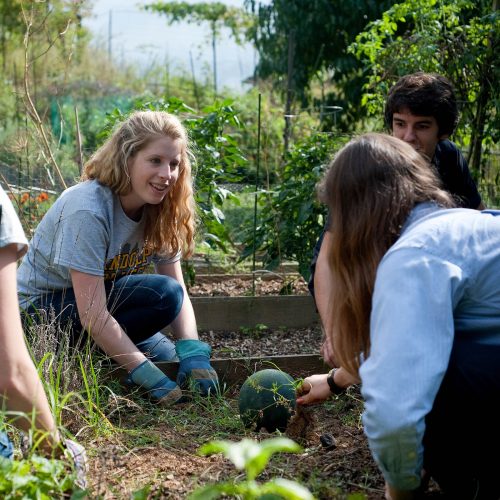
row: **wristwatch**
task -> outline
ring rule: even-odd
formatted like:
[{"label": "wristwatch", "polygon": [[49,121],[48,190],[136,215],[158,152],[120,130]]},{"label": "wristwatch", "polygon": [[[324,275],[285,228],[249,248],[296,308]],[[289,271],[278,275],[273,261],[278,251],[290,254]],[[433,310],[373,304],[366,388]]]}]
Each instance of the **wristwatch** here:
[{"label": "wristwatch", "polygon": [[337,369],[338,368],[334,368],[328,372],[327,381],[329,387],[332,394],[337,395],[344,393],[346,390],[346,388],[341,387],[335,383],[334,379],[334,375]]}]

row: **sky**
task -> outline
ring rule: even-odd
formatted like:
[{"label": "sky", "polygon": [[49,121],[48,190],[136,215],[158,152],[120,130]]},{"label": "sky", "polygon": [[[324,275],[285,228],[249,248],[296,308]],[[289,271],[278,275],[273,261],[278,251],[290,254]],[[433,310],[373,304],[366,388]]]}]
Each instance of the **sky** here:
[{"label": "sky", "polygon": [[[168,66],[170,72],[174,73],[176,68],[182,68],[191,74],[190,52],[193,60],[194,72],[197,80],[203,80],[207,70],[212,68],[212,53],[211,36],[208,23],[200,26],[183,22],[169,26],[163,16],[141,10],[140,6],[151,2],[135,0],[95,0],[92,9],[92,15],[83,22],[92,31],[98,44],[107,50],[111,47],[111,54],[115,63],[126,62],[136,64],[145,69],[154,62]],[[223,30],[216,47],[218,85],[219,91],[225,86],[235,90],[242,90],[242,80],[251,76],[257,56],[253,47],[249,44],[240,47],[230,38],[228,30]],[[228,5],[243,7],[243,0],[223,0]],[[111,32],[111,45],[109,42]]]}]

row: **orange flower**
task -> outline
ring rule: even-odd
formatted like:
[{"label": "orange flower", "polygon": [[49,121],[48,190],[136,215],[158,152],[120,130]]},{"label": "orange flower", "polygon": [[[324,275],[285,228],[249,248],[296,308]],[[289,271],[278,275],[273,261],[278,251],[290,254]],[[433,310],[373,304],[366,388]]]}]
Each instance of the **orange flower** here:
[{"label": "orange flower", "polygon": [[29,194],[27,193],[23,193],[23,194],[21,198],[20,203],[23,204],[27,201],[29,200]]},{"label": "orange flower", "polygon": [[42,202],[48,200],[49,198],[48,194],[45,192],[41,192],[37,198],[38,203],[39,202]]}]

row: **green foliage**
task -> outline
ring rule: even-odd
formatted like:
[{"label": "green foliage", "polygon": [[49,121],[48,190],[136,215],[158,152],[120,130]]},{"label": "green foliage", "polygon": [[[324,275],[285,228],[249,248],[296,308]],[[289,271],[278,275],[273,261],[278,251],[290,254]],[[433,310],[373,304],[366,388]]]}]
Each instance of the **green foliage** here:
[{"label": "green foliage", "polygon": [[[276,190],[263,192],[260,196],[258,222],[255,232],[255,250],[263,255],[263,265],[268,269],[275,269],[284,260],[298,261],[300,274],[307,280],[310,274],[309,267],[313,249],[324,225],[326,212],[326,207],[320,204],[315,195],[317,186],[334,152],[345,142],[345,138],[333,136],[325,133],[317,132],[295,145],[286,158]],[[254,248],[254,236],[252,228],[248,228],[242,259],[252,255]]]},{"label": "green foliage", "polygon": [[68,469],[63,461],[44,458],[33,454],[29,459],[17,460],[10,460],[0,457],[0,497],[6,500],[18,498],[35,498],[41,500],[66,497],[73,492],[72,498],[84,498],[84,492],[80,490],[73,491],[76,474]]},{"label": "green foliage", "polygon": [[32,190],[21,193],[14,194],[10,192],[8,193],[9,197],[17,208],[18,214],[23,226],[23,228],[27,234],[31,234],[31,230],[36,227],[41,219],[45,214],[55,200],[54,195],[43,191],[34,191]]},{"label": "green foliage", "polygon": [[199,25],[205,22],[209,22],[214,34],[218,34],[218,32],[222,26],[230,29],[234,39],[238,42],[242,42],[242,36],[252,23],[252,17],[244,10],[236,7],[232,7],[220,2],[198,2],[194,3],[174,1],[167,2],[157,2],[144,6],[145,10],[157,12],[166,16],[169,24],[171,24],[182,21],[192,22]]},{"label": "green foliage", "polygon": [[[353,117],[360,118],[358,104],[361,94],[361,88],[364,78],[360,71],[360,65],[352,55],[346,52],[347,47],[370,20],[376,19],[378,15],[395,2],[392,0],[375,1],[357,0],[345,0],[341,2],[333,2],[329,0],[317,0],[313,2],[305,2],[301,0],[275,0],[263,2],[258,0],[244,0],[247,7],[257,15],[257,21],[249,36],[254,42],[259,54],[259,60],[256,70],[257,75],[262,78],[270,78],[285,92],[285,81],[289,82],[292,93],[300,99],[303,105],[311,99],[310,90],[317,83],[322,87],[320,104],[337,105],[343,107],[344,111],[340,117],[344,129],[351,129]],[[293,62],[289,68],[289,62],[292,55]]]},{"label": "green foliage", "polygon": [[201,447],[199,451],[200,455],[210,455],[216,453],[223,453],[226,458],[230,460],[238,470],[245,470],[247,480],[234,482],[233,481],[215,484],[199,488],[189,496],[189,500],[206,500],[218,498],[227,495],[237,495],[246,500],[250,500],[262,498],[266,495],[272,495],[282,498],[293,500],[312,500],[313,496],[306,488],[295,482],[281,478],[276,478],[265,483],[258,483],[255,479],[265,468],[273,454],[281,452],[297,453],[301,451],[301,447],[290,439],[281,437],[265,440],[259,443],[249,439],[244,439],[237,443],[226,441],[212,441]]},{"label": "green foliage", "polygon": [[253,327],[247,327],[241,326],[239,329],[241,333],[248,336],[257,339],[263,338],[262,337],[269,331],[269,327],[262,323],[258,323]]},{"label": "green foliage", "polygon": [[365,31],[359,34],[348,50],[362,61],[369,75],[362,102],[371,114],[381,114],[388,89],[400,76],[417,71],[435,72],[448,76],[456,87],[458,100],[462,105],[462,120],[457,133],[464,144],[469,146],[468,160],[473,171],[478,172],[482,178],[481,146],[490,147],[500,139],[497,112],[500,97],[497,83],[499,79],[499,31],[498,12],[492,8],[490,0],[407,0],[394,5],[377,20],[370,23]]},{"label": "green foliage", "polygon": [[[240,181],[238,170],[246,167],[247,161],[238,144],[237,132],[242,126],[231,100],[225,100],[204,108],[199,116],[194,115],[194,110],[177,98],[170,98],[166,100],[153,101],[137,100],[134,104],[133,109],[161,110],[182,116],[183,123],[187,130],[193,146],[193,150],[196,160],[194,164],[195,196],[198,212],[203,228],[203,239],[208,245],[220,248],[225,251],[230,240],[228,230],[224,223],[225,218],[221,208],[225,200],[235,198],[234,194],[223,185]],[[105,139],[117,122],[126,118],[127,114],[116,108],[109,115],[98,139]]]}]

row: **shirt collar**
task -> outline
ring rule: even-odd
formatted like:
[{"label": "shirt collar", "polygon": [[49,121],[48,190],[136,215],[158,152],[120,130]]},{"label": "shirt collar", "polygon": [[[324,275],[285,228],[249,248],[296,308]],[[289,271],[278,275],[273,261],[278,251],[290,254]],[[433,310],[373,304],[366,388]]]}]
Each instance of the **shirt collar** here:
[{"label": "shirt collar", "polygon": [[443,209],[436,202],[432,201],[426,201],[418,204],[413,208],[408,217],[403,225],[401,232],[401,235],[408,230],[410,226],[411,226],[423,218],[437,211]]}]

